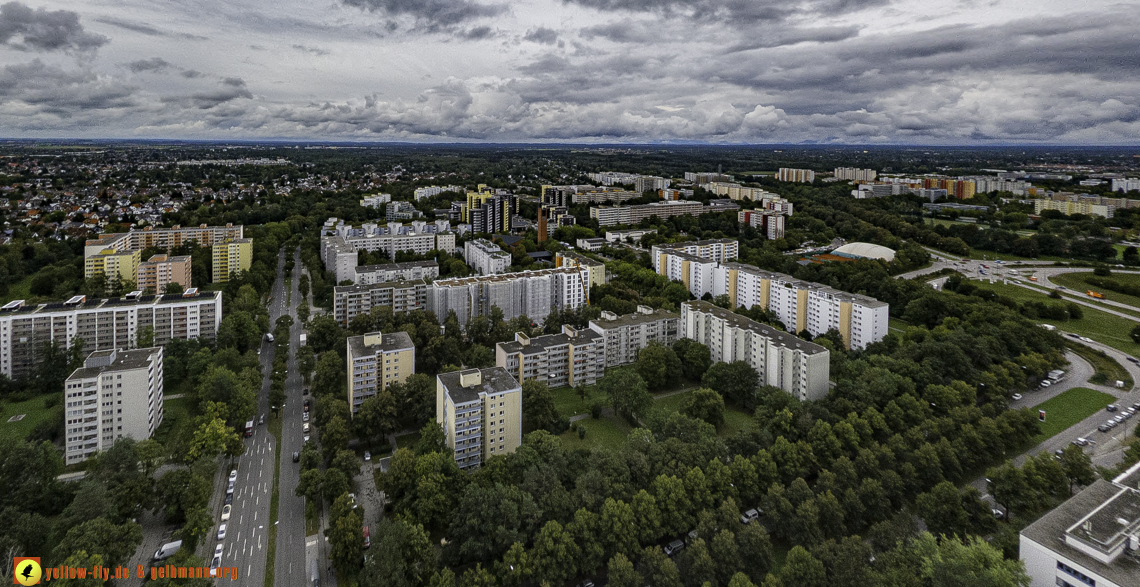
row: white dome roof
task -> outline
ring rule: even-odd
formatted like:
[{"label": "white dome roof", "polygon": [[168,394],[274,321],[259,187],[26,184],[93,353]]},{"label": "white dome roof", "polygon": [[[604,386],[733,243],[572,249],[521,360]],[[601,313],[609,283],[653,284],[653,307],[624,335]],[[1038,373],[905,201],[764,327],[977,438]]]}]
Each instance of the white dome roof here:
[{"label": "white dome roof", "polygon": [[847,244],[836,249],[832,253],[836,255],[864,258],[880,259],[889,262],[893,261],[895,255],[895,251],[886,247],[869,243],[857,242]]}]

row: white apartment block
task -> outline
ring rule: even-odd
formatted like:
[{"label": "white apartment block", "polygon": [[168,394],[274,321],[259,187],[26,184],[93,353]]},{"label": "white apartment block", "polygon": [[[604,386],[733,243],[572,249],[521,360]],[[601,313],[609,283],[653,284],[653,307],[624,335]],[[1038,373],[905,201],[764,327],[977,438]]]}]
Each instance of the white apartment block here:
[{"label": "white apartment block", "polygon": [[367,285],[404,280],[422,280],[438,278],[439,269],[437,261],[412,261],[409,262],[356,266],[353,282],[358,285]]},{"label": "white apartment block", "polygon": [[619,172],[601,172],[597,173],[588,173],[590,180],[605,186],[610,186],[616,184],[634,184],[637,178],[642,177],[638,174],[627,173]]},{"label": "white apartment block", "polygon": [[698,186],[719,196],[726,196],[733,200],[746,200],[759,201],[772,199],[777,200],[783,200],[783,198],[777,194],[765,190],[761,188],[747,187],[739,184],[727,182],[709,182]]},{"label": "white apartment block", "polygon": [[[666,260],[666,253],[684,253],[702,259],[723,263],[738,258],[739,252],[739,242],[732,239],[712,239],[710,240],[690,241],[675,243],[654,245],[651,249],[651,259],[654,265],[654,270],[661,274],[661,269]],[[681,279],[678,277],[670,277],[670,279]]]},{"label": "white apartment block", "polygon": [[717,172],[684,172],[684,179],[697,185],[702,184],[716,182],[732,182],[734,178],[730,175],[724,174]]},{"label": "white apartment block", "polygon": [[1135,191],[1140,191],[1140,179],[1134,178],[1119,178],[1117,179],[1112,179],[1111,184],[1111,188],[1114,192],[1118,191],[1122,192]]},{"label": "white apartment block", "polygon": [[655,310],[646,306],[638,305],[636,313],[620,316],[604,310],[600,318],[589,322],[589,328],[601,335],[604,341],[604,359],[606,368],[632,363],[636,361],[638,352],[652,342],[657,342],[665,346],[670,346],[678,339],[680,315],[662,310]]},{"label": "white apartment block", "polygon": [[480,275],[491,275],[507,272],[512,262],[511,254],[503,250],[497,245],[485,239],[476,239],[465,242],[464,251],[465,262]]},{"label": "white apartment block", "polygon": [[384,204],[392,202],[392,194],[384,193],[366,196],[362,199],[359,202],[362,207],[366,207],[378,209]]},{"label": "white apartment block", "polygon": [[322,231],[321,242],[321,255],[326,269],[335,273],[337,283],[344,281],[355,281],[355,272],[358,262],[357,250],[375,251],[384,250],[393,260],[397,251],[424,254],[432,250],[453,251],[455,247],[455,234],[450,231],[450,223],[446,221],[427,222],[417,221],[407,225],[393,222],[383,226],[373,223],[365,223],[359,228],[348,226],[336,219],[329,219]]},{"label": "white apartment block", "polygon": [[498,307],[503,313],[505,320],[524,315],[540,325],[551,312],[567,308],[576,309],[589,302],[590,270],[584,267],[563,267],[558,268],[484,276],[443,279],[434,281],[428,291],[427,309],[435,313],[441,322],[447,319],[449,311],[455,311],[459,321],[465,326],[471,317],[489,315],[493,307]]},{"label": "white apartment block", "polygon": [[347,338],[347,378],[348,386],[347,399],[353,415],[358,411],[365,400],[384,391],[390,385],[403,382],[414,373],[415,349],[413,342],[409,335],[402,330],[387,334],[376,332]]},{"label": "white apartment block", "polygon": [[688,215],[696,216],[717,211],[698,202],[677,201],[665,201],[642,205],[624,206],[603,206],[590,208],[590,217],[596,219],[600,226],[606,226],[636,224],[646,219],[656,216],[662,220],[673,216]]},{"label": "white apartment block", "polygon": [[1020,531],[1020,557],[1030,578],[1030,587],[1133,587],[1140,584],[1140,462],[1110,481],[1100,479]]},{"label": "white apartment block", "polygon": [[641,176],[634,180],[634,191],[640,194],[650,190],[655,191],[669,188],[671,184],[671,180],[662,177],[654,176]]},{"label": "white apartment block", "polygon": [[877,171],[871,169],[849,168],[835,168],[833,174],[836,179],[855,181],[874,181],[877,176]]},{"label": "white apartment block", "polygon": [[521,445],[522,431],[522,386],[504,368],[494,367],[485,369],[471,369],[437,375],[436,404],[436,420],[443,428],[448,447],[452,449],[457,464],[464,470],[478,468],[490,457],[512,453]]},{"label": "white apartment block", "polygon": [[109,350],[92,352],[84,362],[84,366],[74,371],[65,381],[65,462],[69,465],[83,461],[100,452],[106,451],[118,440],[125,437],[140,441],[150,438],[163,420],[163,349],[158,347],[129,350]]},{"label": "white apartment block", "polygon": [[789,182],[812,183],[815,178],[815,172],[811,170],[790,168],[779,168],[777,178],[780,181]]},{"label": "white apartment block", "polygon": [[163,345],[173,339],[186,340],[200,338],[215,340],[222,316],[222,291],[200,293],[194,287],[181,294],[167,296],[139,295],[136,291],[123,298],[88,300],[86,296],[76,296],[62,303],[26,305],[23,300],[12,301],[0,308],[0,373],[16,379],[26,376],[43,357],[45,346],[52,343],[67,349],[81,340],[84,352],[131,348],[137,346],[139,331],[152,328],[154,345]]},{"label": "white apartment block", "polygon": [[84,258],[93,256],[109,248],[121,251],[142,250],[151,247],[158,247],[167,249],[185,244],[192,240],[200,246],[211,246],[231,240],[244,238],[242,225],[210,226],[203,224],[198,227],[186,227],[177,226],[168,229],[148,227],[141,230],[122,233],[100,234],[98,238],[86,240]]},{"label": "white apartment block", "polygon": [[681,308],[681,336],[708,346],[714,362],[745,361],[758,373],[761,385],[775,386],[801,400],[817,400],[826,397],[829,390],[829,352],[826,348],[736,314],[707,302],[697,300],[684,303]]},{"label": "white apartment block", "polygon": [[776,240],[784,237],[785,233],[785,216],[778,212],[771,210],[743,210],[738,212],[738,221],[742,224],[748,225],[764,234],[767,240]]},{"label": "white apartment block", "polygon": [[657,233],[657,229],[632,229],[630,230],[619,230],[607,231],[605,234],[605,241],[612,243],[626,243],[629,239],[635,243],[639,243],[644,235]]},{"label": "white apartment block", "polygon": [[402,314],[426,308],[427,292],[429,286],[425,280],[419,279],[360,285],[334,287],[333,303],[333,314],[336,321],[343,326],[348,326],[356,316],[369,314],[373,307],[384,306],[391,307],[394,314]]},{"label": "white apartment block", "polygon": [[433,186],[418,188],[414,190],[414,199],[418,201],[425,198],[437,195],[444,192],[453,192],[461,195],[466,192],[465,188],[458,186],[451,185],[447,186]]},{"label": "white apartment block", "polygon": [[1092,203],[1085,201],[1074,201],[1043,199],[1034,199],[1035,214],[1039,214],[1044,210],[1056,210],[1065,215],[1081,214],[1098,216],[1106,218],[1113,218],[1116,206],[1110,205]]},{"label": "white apartment block", "polygon": [[595,384],[603,375],[606,364],[604,337],[592,330],[578,330],[568,325],[562,325],[562,332],[558,334],[529,337],[519,331],[515,335],[515,340],[511,342],[500,342],[496,344],[496,366],[506,369],[519,383],[534,380],[547,383],[550,388],[570,387]]}]

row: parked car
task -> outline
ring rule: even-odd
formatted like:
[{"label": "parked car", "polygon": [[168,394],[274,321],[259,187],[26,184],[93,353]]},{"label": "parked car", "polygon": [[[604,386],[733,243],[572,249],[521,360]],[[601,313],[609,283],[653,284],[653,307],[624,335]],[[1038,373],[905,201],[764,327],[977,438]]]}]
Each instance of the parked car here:
[{"label": "parked car", "polygon": [[1126,359],[1132,363],[1140,365],[1140,359],[1135,358],[1130,356],[1126,357]]},{"label": "parked car", "polygon": [[232,510],[232,506],[228,505],[225,505],[222,510],[221,517],[221,521],[228,521],[231,515]]},{"label": "parked car", "polygon": [[303,436],[303,440],[306,444],[310,439],[310,436],[306,434],[306,435]]},{"label": "parked car", "polygon": [[1018,393],[1016,393],[1012,395],[1012,398],[1015,402],[1023,398],[1022,394]]},{"label": "parked car", "polygon": [[370,548],[370,535],[369,528],[366,524],[362,530],[364,542],[364,548],[366,549]]},{"label": "parked car", "polygon": [[264,425],[265,423],[265,416],[264,414],[260,416],[259,421],[259,425]]},{"label": "parked car", "polygon": [[224,499],[224,504],[227,505],[232,504],[233,498],[233,493],[227,493]]},{"label": "parked car", "polygon": [[227,493],[231,495],[234,491],[235,487],[235,481],[231,479],[228,483],[227,489]]},{"label": "parked car", "polygon": [[685,545],[683,541],[678,539],[672,541],[665,546],[664,551],[666,555],[671,557],[679,552],[684,549]]},{"label": "parked car", "polygon": [[1003,511],[999,509],[994,508],[990,510],[992,514],[996,519],[1003,519],[1005,516]]},{"label": "parked car", "polygon": [[226,535],[227,523],[222,523],[219,527],[217,534],[217,540],[223,540]]},{"label": "parked car", "polygon": [[595,587],[595,585],[593,581],[589,579],[587,579],[577,585],[577,587]]},{"label": "parked car", "polygon": [[310,432],[310,424],[306,422],[306,423],[303,424],[303,432],[307,434],[308,433]]},{"label": "parked car", "polygon": [[757,509],[753,508],[743,512],[740,518],[741,523],[748,524],[755,520],[759,517],[760,513]]},{"label": "parked car", "polygon": [[1106,410],[1109,412],[1115,412],[1118,410],[1118,406],[1115,404],[1110,404],[1106,406]]},{"label": "parked car", "polygon": [[1118,424],[1124,421],[1125,419],[1123,415],[1119,415],[1115,417],[1116,424],[1117,423]]},{"label": "parked car", "polygon": [[364,454],[364,460],[365,462],[369,462],[371,460],[371,456],[370,451],[365,451]]},{"label": "parked car", "polygon": [[1068,336],[1075,339],[1080,339],[1080,336],[1076,334],[1072,333],[1068,333],[1067,336]]},{"label": "parked car", "polygon": [[1109,426],[1105,424],[1103,424],[1098,426],[1098,430],[1101,432],[1106,432],[1110,430]]},{"label": "parked car", "polygon": [[229,478],[229,482],[232,483],[236,481],[238,474],[237,470],[235,469],[230,472]]},{"label": "parked car", "polygon": [[299,462],[300,458],[300,452],[298,451],[294,451],[293,454],[293,462],[295,463]]},{"label": "parked car", "polygon": [[308,422],[309,420],[309,413],[307,412],[303,412],[303,422]]},{"label": "parked car", "polygon": [[1078,446],[1085,446],[1088,444],[1088,440],[1082,437],[1081,437],[1071,442],[1075,445]]},{"label": "parked car", "polygon": [[1052,382],[1048,380],[1045,380],[1040,383],[1040,387],[1042,388],[1046,388],[1050,386],[1051,386]]}]

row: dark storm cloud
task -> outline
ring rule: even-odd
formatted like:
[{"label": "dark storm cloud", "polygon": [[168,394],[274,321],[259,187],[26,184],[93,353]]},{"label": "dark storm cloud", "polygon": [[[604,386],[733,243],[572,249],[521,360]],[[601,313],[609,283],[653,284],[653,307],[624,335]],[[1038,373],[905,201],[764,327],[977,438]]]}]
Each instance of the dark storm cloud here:
[{"label": "dark storm cloud", "polygon": [[321,56],[328,55],[330,52],[321,49],[300,44],[293,44],[292,47],[293,49],[307,53],[317,56]]},{"label": "dark storm cloud", "polygon": [[136,105],[132,96],[137,88],[114,83],[88,71],[68,71],[58,67],[45,64],[37,59],[29,63],[5,66],[0,72],[0,102],[22,102],[36,107],[39,111],[63,117],[69,117],[83,111],[123,108]]},{"label": "dark storm cloud", "polygon": [[481,40],[493,37],[495,34],[494,30],[490,27],[485,25],[472,28],[458,33],[459,37],[469,40]]},{"label": "dark storm cloud", "polygon": [[145,60],[137,60],[126,65],[133,73],[150,72],[162,72],[172,67],[172,65],[163,59],[158,57]]},{"label": "dark storm cloud", "polygon": [[206,75],[196,70],[190,69],[192,70],[186,70],[180,73],[181,76],[189,79],[193,79],[200,78]]},{"label": "dark storm cloud", "polygon": [[507,7],[500,4],[483,4],[467,0],[342,0],[345,4],[394,17],[411,17],[419,24],[425,25],[430,28],[449,27],[480,18],[499,15],[506,11]]},{"label": "dark storm cloud", "polygon": [[[86,32],[80,23],[78,13],[70,11],[47,11],[43,9],[34,10],[20,2],[10,2],[0,6],[0,43],[23,50],[53,51],[58,50],[68,51],[72,50],[81,51],[94,50],[111,40],[102,35]],[[17,37],[21,42],[13,42]]]},{"label": "dark storm cloud", "polygon": [[554,44],[558,39],[558,33],[552,29],[544,27],[537,27],[539,28],[529,29],[523,38],[526,41],[544,44]]},{"label": "dark storm cloud", "polygon": [[808,14],[813,15],[838,15],[887,4],[891,0],[809,0],[797,3],[791,3],[781,0],[562,0],[568,4],[575,4],[603,11],[615,11],[659,14],[674,17],[685,17],[700,21],[717,21],[726,23],[747,24],[768,21],[782,21],[794,15]]},{"label": "dark storm cloud", "polygon": [[233,77],[227,77],[220,82],[221,88],[208,92],[202,92],[184,97],[171,97],[163,98],[162,102],[204,110],[213,108],[240,98],[250,99],[254,97],[242,79]]}]

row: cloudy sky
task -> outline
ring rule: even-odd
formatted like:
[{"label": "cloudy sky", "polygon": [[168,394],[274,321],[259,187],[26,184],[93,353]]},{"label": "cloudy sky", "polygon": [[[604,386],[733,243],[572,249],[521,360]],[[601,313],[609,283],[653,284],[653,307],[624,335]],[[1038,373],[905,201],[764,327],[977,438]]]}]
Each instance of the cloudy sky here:
[{"label": "cloudy sky", "polygon": [[997,143],[1140,144],[1140,4],[1095,0],[484,0],[18,0],[0,6],[0,137],[401,140],[406,141],[520,141],[773,143],[784,142],[970,144]]}]

